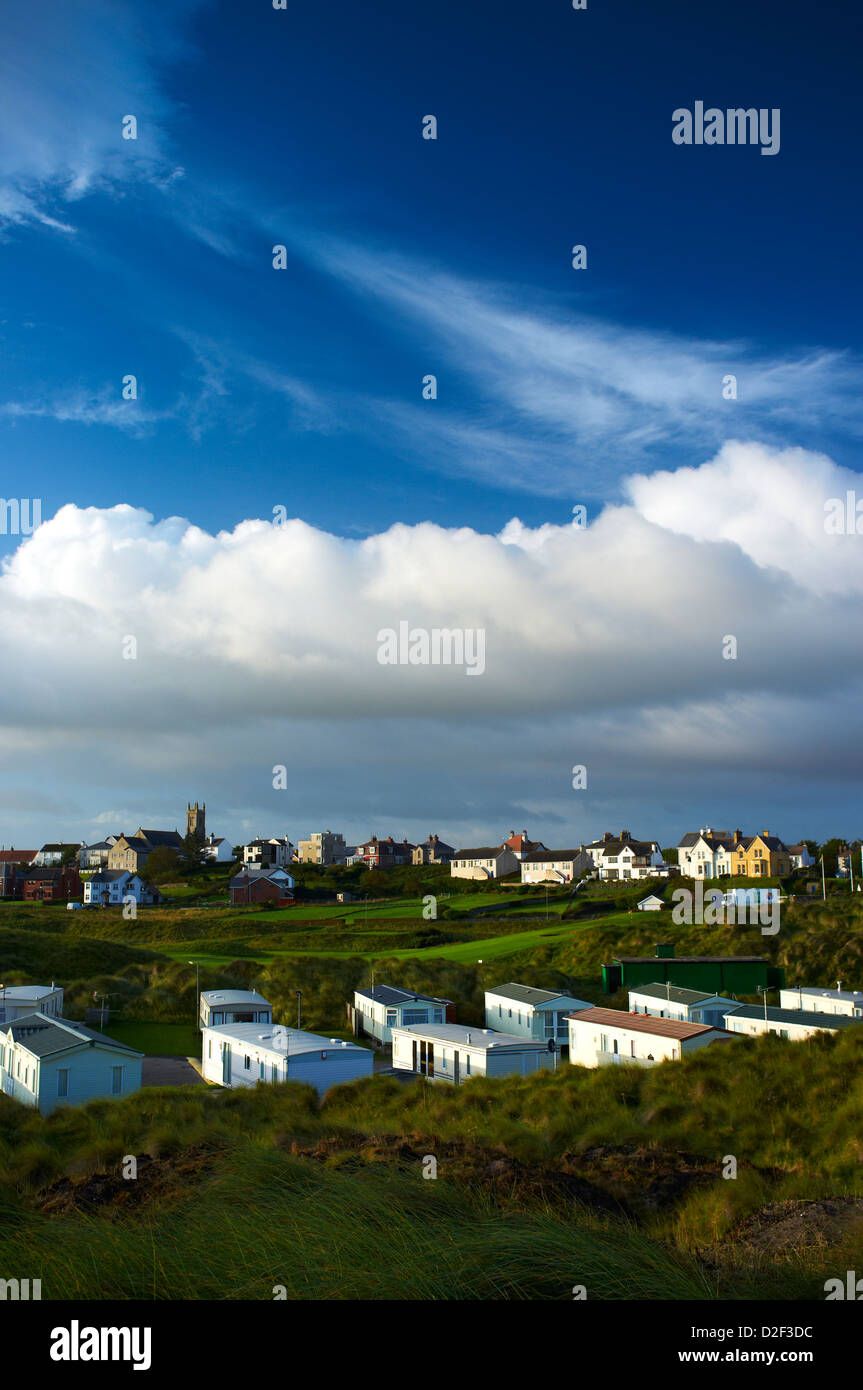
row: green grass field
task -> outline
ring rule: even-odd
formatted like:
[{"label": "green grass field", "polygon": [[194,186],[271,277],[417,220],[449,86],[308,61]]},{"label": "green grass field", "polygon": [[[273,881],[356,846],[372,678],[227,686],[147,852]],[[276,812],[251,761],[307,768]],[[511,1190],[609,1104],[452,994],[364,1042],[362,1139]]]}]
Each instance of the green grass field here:
[{"label": "green grass field", "polygon": [[168,1023],[109,1020],[104,1029],[105,1034],[148,1055],[180,1056],[201,1056],[200,1036],[193,1023]]}]

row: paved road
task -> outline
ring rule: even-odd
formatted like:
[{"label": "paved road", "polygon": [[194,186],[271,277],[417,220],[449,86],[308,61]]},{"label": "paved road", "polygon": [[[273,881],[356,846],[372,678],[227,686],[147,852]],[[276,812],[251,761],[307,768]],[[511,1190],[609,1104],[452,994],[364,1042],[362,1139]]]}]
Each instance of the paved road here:
[{"label": "paved road", "polygon": [[164,1056],[145,1056],[142,1065],[142,1086],[183,1086],[193,1084],[205,1085],[200,1075],[184,1057]]}]

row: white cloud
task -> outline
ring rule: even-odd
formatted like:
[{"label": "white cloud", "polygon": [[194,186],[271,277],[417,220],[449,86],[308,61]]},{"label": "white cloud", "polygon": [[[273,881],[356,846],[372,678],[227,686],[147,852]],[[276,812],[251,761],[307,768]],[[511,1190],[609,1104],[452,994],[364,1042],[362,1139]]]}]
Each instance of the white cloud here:
[{"label": "white cloud", "polygon": [[[221,831],[239,835],[258,806],[295,832],[319,818],[359,834],[395,815],[394,834],[446,825],[451,835],[492,832],[491,815],[522,821],[532,806],[566,839],[652,816],[683,830],[689,805],[746,795],[753,806],[792,777],[799,792],[783,792],[782,806],[798,813],[787,834],[803,834],[800,783],[805,778],[807,807],[862,771],[850,736],[863,683],[863,654],[852,612],[863,587],[859,538],[826,535],[823,501],[843,494],[847,474],[822,456],[730,444],[707,465],[630,480],[631,504],[608,508],[587,528],[510,522],[500,535],[403,524],[362,540],[345,540],[294,520],[281,527],[255,519],[213,536],[177,517],[157,522],[140,509],[64,507],[19,547],[0,574],[0,643],[15,658],[0,692],[5,775],[19,785],[36,765],[48,779],[45,789],[71,786],[97,828],[108,806],[151,804],[174,825],[172,786],[235,809]],[[379,666],[377,632],[403,620],[421,627],[484,627],[487,672],[470,680],[460,668]],[[568,788],[572,763],[587,764],[592,796],[580,799]],[[271,791],[272,766],[289,766],[290,800]],[[722,660],[722,640],[731,633],[739,640],[738,660]],[[137,639],[137,660],[122,659],[127,636]],[[764,805],[758,821],[777,820]]]},{"label": "white cloud", "polygon": [[[430,357],[428,369],[451,383],[451,364],[470,381],[473,403],[469,412],[454,406],[444,389],[433,407],[392,405],[389,422],[415,441],[418,432],[445,466],[550,496],[571,493],[573,484],[617,475],[653,457],[658,445],[688,449],[719,446],[725,438],[749,431],[761,438],[785,438],[789,427],[812,431],[829,427],[857,439],[863,431],[863,367],[852,355],[816,347],[777,357],[743,341],[719,341],[631,327],[545,303],[534,289],[528,298],[515,287],[476,283],[422,263],[321,237],[295,236],[297,251],[362,296],[421,326]],[[728,374],[737,377],[737,400],[723,399],[723,383]],[[573,298],[581,287],[574,271]]]},{"label": "white cloud", "polygon": [[[184,22],[197,5],[197,0],[160,0],[147,6],[145,25],[140,7],[129,0],[63,0],[62,4],[45,7],[8,4],[0,8],[0,223],[39,223],[60,231],[71,232],[70,206],[94,190],[121,190],[144,180],[165,187],[173,172],[169,133],[172,111],[155,72],[187,52],[179,37]],[[138,140],[123,140],[120,126],[126,115],[134,115],[138,123]]]}]

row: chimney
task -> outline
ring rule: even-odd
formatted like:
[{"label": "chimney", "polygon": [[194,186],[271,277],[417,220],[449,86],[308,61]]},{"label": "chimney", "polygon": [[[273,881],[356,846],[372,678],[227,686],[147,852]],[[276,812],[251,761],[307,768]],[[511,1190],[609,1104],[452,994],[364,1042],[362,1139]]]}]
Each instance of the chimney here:
[{"label": "chimney", "polygon": [[739,844],[742,838],[742,831],[739,829],[735,829],[733,837],[735,844]]},{"label": "chimney", "polygon": [[769,835],[769,830],[765,829],[760,832],[763,838],[767,838]]},{"label": "chimney", "polygon": [[526,840],[527,836],[527,830],[523,828],[522,835]]},{"label": "chimney", "polygon": [[631,835],[628,830],[621,830],[619,838],[622,842],[631,841]]}]

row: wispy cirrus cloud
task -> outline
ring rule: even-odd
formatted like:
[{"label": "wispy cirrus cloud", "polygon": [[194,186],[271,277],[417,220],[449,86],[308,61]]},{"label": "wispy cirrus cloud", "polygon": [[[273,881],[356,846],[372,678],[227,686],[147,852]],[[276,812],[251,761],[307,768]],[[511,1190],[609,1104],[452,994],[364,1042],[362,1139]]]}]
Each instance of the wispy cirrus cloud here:
[{"label": "wispy cirrus cloud", "polygon": [[[421,331],[429,347],[429,372],[457,372],[474,394],[474,405],[460,409],[440,398],[433,407],[391,405],[392,425],[420,439],[442,460],[483,477],[507,467],[509,485],[556,495],[571,490],[573,479],[602,478],[655,462],[661,448],[710,449],[733,437],[757,436],[774,443],[788,443],[788,433],[830,429],[857,440],[863,433],[863,363],[848,353],[820,347],[772,355],[755,343],[702,339],[624,325],[577,312],[566,313],[539,292],[475,282],[402,257],[338,242],[297,238],[297,250],[374,306],[386,305],[402,329]],[[736,377],[737,399],[725,399],[723,389],[727,377]]]},{"label": "wispy cirrus cloud", "polygon": [[[156,0],[147,6],[145,21],[140,7],[129,0],[66,0],[48,8],[9,4],[0,9],[0,224],[38,224],[70,234],[74,229],[71,206],[94,190],[121,192],[132,184],[149,183],[164,189],[183,174],[172,159],[167,128],[174,110],[159,81],[162,68],[189,52],[181,31],[201,0]],[[138,121],[138,139],[122,139],[122,120],[132,114]]]}]

